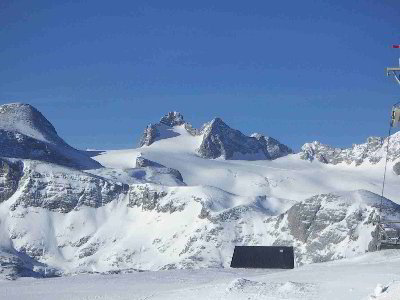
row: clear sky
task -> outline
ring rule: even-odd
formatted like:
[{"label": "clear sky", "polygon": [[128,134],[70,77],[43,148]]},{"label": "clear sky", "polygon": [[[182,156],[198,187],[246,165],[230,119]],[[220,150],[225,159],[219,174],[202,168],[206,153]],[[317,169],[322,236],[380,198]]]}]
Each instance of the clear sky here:
[{"label": "clear sky", "polygon": [[400,86],[385,76],[384,67],[398,65],[399,50],[389,48],[393,43],[400,43],[400,4],[398,0],[264,1],[135,1],[16,1],[0,0],[0,103],[23,102],[33,104],[53,123],[61,137],[74,146],[80,148],[114,149],[134,147],[147,123],[158,121],[167,111],[180,111],[188,121],[197,126],[218,116],[231,126],[247,134],[258,132],[272,136],[297,150],[303,143],[315,140],[341,147],[363,142],[370,135],[386,136],[391,104],[400,100]]}]

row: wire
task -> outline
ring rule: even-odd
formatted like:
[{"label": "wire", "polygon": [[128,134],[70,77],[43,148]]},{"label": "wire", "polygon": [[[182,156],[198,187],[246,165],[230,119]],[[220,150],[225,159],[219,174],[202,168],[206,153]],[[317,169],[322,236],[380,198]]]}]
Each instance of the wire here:
[{"label": "wire", "polygon": [[381,215],[383,203],[384,195],[385,184],[386,178],[387,165],[389,157],[388,153],[391,134],[392,123],[390,123],[388,135],[387,141],[386,154],[385,164],[384,171],[382,186],[381,197],[381,201],[379,211],[379,223],[381,223]]}]

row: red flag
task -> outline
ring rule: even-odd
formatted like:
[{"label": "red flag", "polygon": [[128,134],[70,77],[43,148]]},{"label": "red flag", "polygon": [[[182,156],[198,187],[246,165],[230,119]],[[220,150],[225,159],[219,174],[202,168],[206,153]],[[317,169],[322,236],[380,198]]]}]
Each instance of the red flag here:
[{"label": "red flag", "polygon": [[392,45],[392,48],[400,48],[400,45]]}]

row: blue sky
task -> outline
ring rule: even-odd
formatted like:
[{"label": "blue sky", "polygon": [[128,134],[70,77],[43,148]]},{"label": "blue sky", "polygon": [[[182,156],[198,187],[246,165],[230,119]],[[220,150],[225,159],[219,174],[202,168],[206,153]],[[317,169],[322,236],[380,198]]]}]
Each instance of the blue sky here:
[{"label": "blue sky", "polygon": [[61,136],[73,146],[81,148],[113,149],[135,147],[146,124],[156,122],[168,111],[180,111],[188,121],[197,126],[218,116],[231,126],[245,133],[260,132],[274,137],[297,150],[305,142],[317,140],[336,146],[345,147],[362,142],[370,135],[386,135],[388,125],[388,116],[391,104],[400,100],[399,87],[385,75],[384,67],[397,65],[400,51],[389,48],[393,43],[400,43],[399,24],[400,6],[399,0],[272,1],[12,1],[2,0],[0,6],[0,103],[23,102],[33,104],[52,122]]}]

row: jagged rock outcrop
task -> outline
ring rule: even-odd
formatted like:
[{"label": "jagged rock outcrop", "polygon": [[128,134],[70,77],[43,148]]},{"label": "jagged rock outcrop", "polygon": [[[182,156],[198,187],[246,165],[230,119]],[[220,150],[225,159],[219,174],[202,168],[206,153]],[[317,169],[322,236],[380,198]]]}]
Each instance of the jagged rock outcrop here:
[{"label": "jagged rock outcrop", "polygon": [[395,133],[390,137],[390,141],[387,137],[385,139],[378,137],[369,137],[364,144],[355,144],[350,148],[344,149],[338,148],[334,148],[316,141],[304,144],[301,149],[300,154],[300,158],[311,161],[315,159],[323,163],[334,164],[338,164],[344,162],[348,164],[355,163],[356,167],[366,161],[376,165],[381,159],[386,159],[386,152],[388,140],[389,142],[388,157],[389,161],[394,161],[400,158],[400,133]]},{"label": "jagged rock outcrop", "polygon": [[[26,207],[40,207],[46,209],[63,213],[67,213],[74,209],[84,206],[91,207],[100,207],[112,201],[119,199],[128,193],[129,186],[125,184],[118,184],[90,174],[76,170],[68,169],[51,164],[34,161],[25,161],[23,172],[23,176],[19,179],[19,187],[20,191],[19,195],[9,209],[14,210],[19,206]],[[7,194],[0,192],[0,198]]]},{"label": "jagged rock outcrop", "polygon": [[400,162],[398,162],[393,165],[393,170],[396,175],[400,175]]},{"label": "jagged rock outcrop", "polygon": [[[381,199],[379,195],[365,191],[322,194],[298,202],[285,212],[277,215],[268,209],[268,197],[255,197],[250,200],[210,187],[189,187],[183,186],[167,187],[155,184],[131,184],[127,192],[123,187],[114,190],[115,195],[109,195],[110,187],[93,182],[80,172],[72,173],[68,168],[62,168],[52,176],[29,173],[29,178],[35,178],[33,186],[27,179],[21,179],[20,195],[11,204],[11,210],[5,214],[0,213],[1,221],[11,225],[0,229],[7,231],[16,253],[22,253],[43,264],[52,267],[50,262],[57,261],[55,268],[61,272],[78,272],[96,270],[108,272],[124,269],[159,269],[217,267],[229,266],[234,245],[291,245],[296,249],[296,259],[298,264],[326,261],[376,250],[376,222]],[[386,219],[400,219],[400,206],[385,198],[382,213]],[[82,198],[92,194],[95,199],[81,202],[75,196],[75,190]],[[110,196],[103,203],[99,203],[99,193]],[[73,200],[71,206],[64,203],[69,199]],[[19,266],[20,262],[11,262],[11,266]],[[54,198],[57,191],[63,198]],[[37,165],[36,171],[45,167]],[[37,221],[37,226],[30,226]],[[29,188],[30,192],[23,190]]]},{"label": "jagged rock outcrop", "polygon": [[140,147],[144,146],[148,146],[155,142],[157,137],[159,136],[159,134],[157,130],[157,125],[151,124],[149,124],[145,129],[143,134],[140,140],[140,144],[139,142]]},{"label": "jagged rock outcrop", "polygon": [[84,153],[71,147],[60,138],[52,124],[36,109],[28,104],[13,103],[0,106],[0,157],[31,159],[40,160],[80,169],[88,169],[101,168],[100,164],[92,159]]},{"label": "jagged rock outcrop", "polygon": [[160,123],[171,127],[176,126],[178,126],[186,123],[184,120],[183,115],[178,112],[169,112],[169,113],[161,118]]},{"label": "jagged rock outcrop", "polygon": [[157,174],[169,174],[176,178],[179,181],[183,183],[183,179],[182,175],[178,170],[171,168],[169,168],[163,165],[145,158],[144,157],[138,156],[136,159],[136,167],[139,168],[149,168]]},{"label": "jagged rock outcrop", "polygon": [[15,192],[18,188],[19,182],[21,177],[23,173],[22,168],[23,170],[23,165],[21,161],[14,162],[4,159],[0,158],[0,203],[9,199]]},{"label": "jagged rock outcrop", "polygon": [[288,155],[293,153],[293,150],[291,149],[287,146],[283,144],[282,144],[277,140],[271,137],[265,136],[261,134],[257,133],[255,133],[250,136],[255,138],[260,142],[263,147],[263,152],[268,154],[268,156],[272,159],[274,159]]},{"label": "jagged rock outcrop", "polygon": [[274,159],[288,154],[293,152],[287,146],[280,144],[277,140],[258,134],[250,137],[243,134],[239,131],[231,128],[219,118],[217,118],[204,126],[202,130],[203,140],[198,150],[199,155],[204,158],[216,158],[221,157],[225,159]]}]

